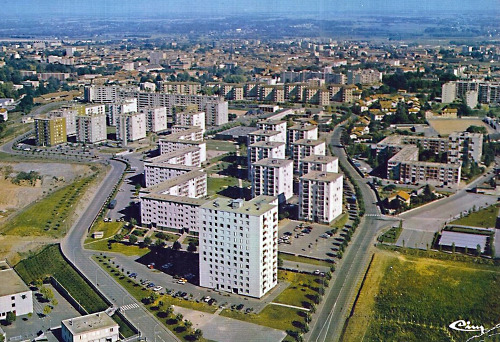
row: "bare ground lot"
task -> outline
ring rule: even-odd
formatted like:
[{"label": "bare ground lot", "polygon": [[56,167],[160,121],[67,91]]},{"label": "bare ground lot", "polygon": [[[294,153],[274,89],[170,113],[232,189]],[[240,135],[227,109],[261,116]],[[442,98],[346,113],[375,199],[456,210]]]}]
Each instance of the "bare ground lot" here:
[{"label": "bare ground lot", "polygon": [[[8,219],[23,210],[29,205],[38,201],[45,197],[50,192],[75,181],[78,176],[90,175],[92,172],[89,166],[80,164],[58,163],[22,162],[0,162],[0,225]],[[57,239],[47,236],[17,236],[0,234],[0,259],[7,259],[14,263],[31,251],[35,251],[47,244],[57,242]],[[42,179],[35,186],[27,185],[17,185],[12,183],[10,179],[4,178],[8,171],[13,171],[9,174],[14,177],[18,172],[23,171],[27,172],[31,171],[35,171],[39,173]],[[83,197],[84,201],[89,199],[90,192],[95,191],[95,184]],[[80,214],[78,209],[74,215]]]},{"label": "bare ground lot", "polygon": [[[42,163],[30,162],[8,163],[2,162],[0,165],[2,171],[0,174],[0,211],[0,223],[4,221],[9,216],[41,198],[47,193],[56,188],[71,183],[78,175],[82,175],[90,172],[90,168],[85,165],[54,163]],[[16,185],[12,183],[10,179],[5,179],[7,167],[12,167],[12,171],[11,176],[15,176],[19,172],[23,171],[25,172],[36,171],[41,175],[42,179],[36,186],[24,185]]]},{"label": "bare ground lot", "polygon": [[492,129],[478,118],[463,118],[459,119],[434,119],[428,120],[429,124],[433,128],[442,136],[446,136],[453,132],[458,132],[465,131],[468,127],[473,126],[478,126],[485,127],[488,133],[494,133]]}]

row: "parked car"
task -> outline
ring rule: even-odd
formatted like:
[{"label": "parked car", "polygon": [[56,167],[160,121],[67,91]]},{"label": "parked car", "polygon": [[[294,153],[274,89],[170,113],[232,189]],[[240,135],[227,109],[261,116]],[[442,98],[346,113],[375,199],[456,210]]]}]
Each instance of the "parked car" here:
[{"label": "parked car", "polygon": [[157,286],[153,288],[153,291],[157,292],[162,290],[164,288],[161,286]]},{"label": "parked car", "polygon": [[137,277],[137,273],[132,273],[128,276],[131,278],[136,278]]}]

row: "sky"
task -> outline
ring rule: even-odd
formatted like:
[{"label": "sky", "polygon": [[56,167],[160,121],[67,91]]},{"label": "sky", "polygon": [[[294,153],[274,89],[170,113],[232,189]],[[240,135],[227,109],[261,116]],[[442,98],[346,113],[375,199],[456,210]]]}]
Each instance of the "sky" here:
[{"label": "sky", "polygon": [[466,14],[471,12],[482,11],[490,14],[500,12],[500,0],[245,0],[241,1],[235,0],[1,0],[3,16],[19,18],[23,16],[45,17],[60,16],[76,17],[80,15],[98,17],[149,17],[190,16],[203,14],[210,17],[225,15],[254,14],[266,15],[279,14],[289,14],[295,16],[299,16],[303,14],[317,14],[322,16],[339,13],[359,14],[363,15],[376,13],[389,15],[405,13],[422,14],[435,14],[459,13]]}]

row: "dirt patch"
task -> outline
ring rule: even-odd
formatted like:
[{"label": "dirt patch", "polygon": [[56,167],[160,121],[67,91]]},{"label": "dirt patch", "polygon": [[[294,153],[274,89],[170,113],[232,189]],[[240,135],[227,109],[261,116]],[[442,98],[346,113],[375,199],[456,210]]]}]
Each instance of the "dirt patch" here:
[{"label": "dirt patch", "polygon": [[494,131],[479,118],[462,118],[460,119],[434,119],[428,120],[429,124],[442,136],[446,136],[454,132],[460,132],[465,131],[468,127],[472,126],[476,126],[485,127],[488,133],[494,133]]},{"label": "dirt patch", "polygon": [[[91,170],[88,166],[82,165],[55,163],[45,163],[27,162],[9,163],[1,162],[0,167],[0,223],[11,215],[43,197],[49,192],[72,182],[80,175],[90,174]],[[21,171],[26,172],[34,171],[40,174],[41,178],[32,185],[27,182],[22,182],[18,185],[12,183],[9,177],[15,177],[15,175]]]}]

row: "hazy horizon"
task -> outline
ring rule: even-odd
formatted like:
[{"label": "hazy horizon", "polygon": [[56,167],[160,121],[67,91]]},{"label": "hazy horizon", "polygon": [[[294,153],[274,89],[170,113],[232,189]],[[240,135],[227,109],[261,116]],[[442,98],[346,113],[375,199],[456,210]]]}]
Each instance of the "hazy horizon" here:
[{"label": "hazy horizon", "polygon": [[208,17],[243,15],[247,14],[258,15],[292,15],[296,17],[312,16],[316,15],[322,18],[326,18],[337,13],[346,13],[354,16],[359,15],[406,15],[417,16],[421,14],[429,15],[468,14],[472,12],[494,14],[500,11],[500,2],[496,0],[462,0],[458,2],[451,0],[404,0],[395,2],[391,0],[368,0],[334,1],[323,0],[306,2],[298,0],[264,0],[242,1],[237,2],[226,0],[217,1],[209,0],[177,0],[163,1],[145,0],[141,1],[131,0],[91,0],[87,1],[65,0],[3,0],[3,18],[12,18],[33,17],[42,19],[65,16],[69,18],[82,16],[115,18],[122,17],[150,18],[198,16],[202,14]]}]

